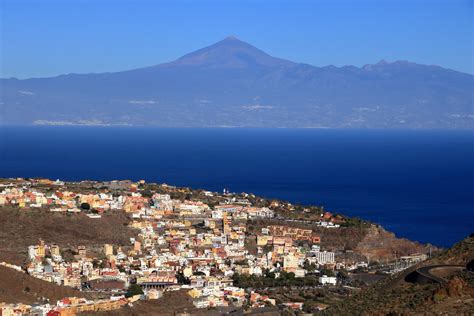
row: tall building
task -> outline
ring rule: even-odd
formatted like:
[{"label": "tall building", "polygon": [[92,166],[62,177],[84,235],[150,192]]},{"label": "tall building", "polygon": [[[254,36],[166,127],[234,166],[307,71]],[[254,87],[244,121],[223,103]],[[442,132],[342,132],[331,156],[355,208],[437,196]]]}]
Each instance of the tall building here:
[{"label": "tall building", "polygon": [[334,252],[330,252],[324,251],[325,252],[316,251],[318,252],[314,252],[314,254],[319,264],[330,264],[335,262],[335,256]]},{"label": "tall building", "polygon": [[227,212],[225,210],[223,213],[223,230],[224,234],[228,234],[230,232],[230,228],[231,220],[228,216]]}]

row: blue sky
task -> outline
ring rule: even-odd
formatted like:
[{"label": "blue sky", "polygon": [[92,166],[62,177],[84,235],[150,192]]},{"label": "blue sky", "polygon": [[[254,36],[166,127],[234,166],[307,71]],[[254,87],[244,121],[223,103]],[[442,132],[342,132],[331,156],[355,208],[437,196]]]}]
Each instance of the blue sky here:
[{"label": "blue sky", "polygon": [[186,0],[163,1],[129,0],[0,0],[1,19],[0,40],[0,77],[15,77],[22,78],[51,76],[67,73],[80,73],[118,71],[157,64],[175,59],[184,54],[211,44],[229,35],[234,35],[275,56],[318,66],[333,65],[340,66],[349,64],[359,66],[377,62],[383,58],[389,61],[406,60],[426,64],[433,64],[474,74],[473,55],[473,0],[362,0],[358,1],[328,0],[292,0],[214,1]]}]

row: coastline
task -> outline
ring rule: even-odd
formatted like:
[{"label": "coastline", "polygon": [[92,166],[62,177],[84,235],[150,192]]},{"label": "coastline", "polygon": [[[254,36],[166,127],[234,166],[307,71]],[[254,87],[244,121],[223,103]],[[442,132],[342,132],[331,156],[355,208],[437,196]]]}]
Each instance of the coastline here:
[{"label": "coastline", "polygon": [[[473,166],[468,162],[474,158],[474,133],[458,131],[407,131],[343,130],[283,129],[184,129],[89,127],[32,127],[0,128],[0,146],[5,149],[0,156],[0,176],[11,178],[16,176],[58,178],[68,180],[80,180],[84,178],[110,180],[115,178],[144,179],[150,182],[165,182],[177,185],[220,191],[225,187],[236,192],[250,192],[270,198],[278,198],[305,205],[323,205],[330,211],[364,218],[380,224],[402,237],[448,247],[471,232],[468,223],[474,220],[471,210],[474,201],[469,189],[474,178]],[[446,228],[446,224],[456,218],[456,224]]]}]

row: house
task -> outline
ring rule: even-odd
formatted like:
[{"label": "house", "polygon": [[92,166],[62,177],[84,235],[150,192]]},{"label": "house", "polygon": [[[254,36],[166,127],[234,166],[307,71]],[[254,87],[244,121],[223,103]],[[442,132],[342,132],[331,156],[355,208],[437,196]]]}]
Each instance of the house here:
[{"label": "house", "polygon": [[298,257],[293,254],[289,254],[285,256],[284,255],[284,259],[283,266],[285,271],[288,272],[295,272],[298,267],[298,263],[299,263]]},{"label": "house", "polygon": [[326,275],[322,275],[324,276],[319,277],[319,283],[323,285],[336,285],[337,281],[337,278],[335,277],[330,277]]},{"label": "house", "polygon": [[193,305],[197,308],[206,308],[210,306],[210,302],[206,299],[208,298],[202,298],[204,299],[195,300],[193,301]]},{"label": "house", "polygon": [[161,298],[163,295],[163,291],[156,289],[151,289],[147,291],[146,295],[147,299],[152,300]]},{"label": "house", "polygon": [[302,302],[286,302],[288,303],[283,303],[282,305],[294,310],[302,310],[303,306],[304,303]]}]

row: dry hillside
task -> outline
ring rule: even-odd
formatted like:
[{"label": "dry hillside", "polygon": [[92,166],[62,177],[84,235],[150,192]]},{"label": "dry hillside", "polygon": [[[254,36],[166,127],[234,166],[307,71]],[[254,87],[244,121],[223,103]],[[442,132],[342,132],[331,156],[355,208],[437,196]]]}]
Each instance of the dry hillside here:
[{"label": "dry hillside", "polygon": [[[381,281],[337,305],[331,307],[323,313],[330,315],[430,315],[445,314],[456,315],[471,315],[474,310],[474,274],[472,270],[472,263],[474,259],[474,235],[465,239],[446,251],[411,268]],[[414,284],[405,281],[406,276],[420,268],[435,265],[456,265],[469,266],[471,270],[459,272],[447,278],[445,283]]]},{"label": "dry hillside", "polygon": [[7,207],[0,207],[0,260],[19,265],[24,264],[27,257],[27,246],[37,244],[39,239],[43,239],[47,243],[55,243],[64,249],[77,247],[79,245],[84,245],[89,248],[96,247],[101,247],[106,243],[111,243],[117,245],[127,245],[130,243],[129,238],[136,235],[135,231],[126,226],[129,221],[123,212],[119,211],[115,212],[110,212],[104,215],[99,219],[92,219],[83,214],[64,214],[52,213],[45,210],[23,210]]},{"label": "dry hillside", "polygon": [[54,304],[58,300],[68,296],[85,297],[83,292],[67,287],[61,286],[32,277],[26,274],[0,265],[0,302],[13,303],[21,303],[30,304],[43,302],[47,299]]}]

